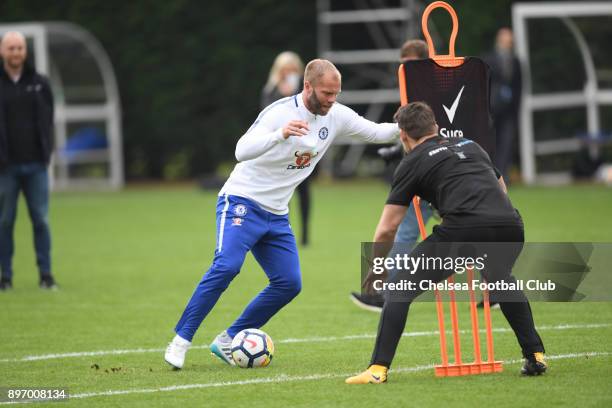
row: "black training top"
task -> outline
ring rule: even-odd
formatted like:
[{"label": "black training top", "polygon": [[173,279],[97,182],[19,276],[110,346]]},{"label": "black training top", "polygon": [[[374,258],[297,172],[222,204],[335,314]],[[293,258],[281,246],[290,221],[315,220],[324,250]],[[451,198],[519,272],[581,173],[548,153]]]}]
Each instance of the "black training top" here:
[{"label": "black training top", "polygon": [[23,67],[21,78],[15,83],[8,77],[0,59],[0,171],[10,164],[33,162],[43,162],[48,164],[53,148],[53,98],[48,80],[43,76],[39,74],[27,63]]},{"label": "black training top", "polygon": [[404,157],[395,172],[391,190],[386,204],[409,206],[414,195],[416,195],[431,203],[439,211],[445,226],[481,226],[522,225],[522,220],[501,188],[498,181],[498,173],[492,164],[488,155],[477,143],[465,138],[455,138],[449,139],[439,136],[427,140],[418,145]]},{"label": "black training top", "polygon": [[32,90],[34,86],[22,76],[17,82],[13,82],[7,75],[0,78],[3,82],[0,100],[5,111],[6,125],[6,130],[8,138],[8,150],[10,162],[14,164],[33,162],[44,162],[42,148],[37,128],[35,105],[35,91]]}]

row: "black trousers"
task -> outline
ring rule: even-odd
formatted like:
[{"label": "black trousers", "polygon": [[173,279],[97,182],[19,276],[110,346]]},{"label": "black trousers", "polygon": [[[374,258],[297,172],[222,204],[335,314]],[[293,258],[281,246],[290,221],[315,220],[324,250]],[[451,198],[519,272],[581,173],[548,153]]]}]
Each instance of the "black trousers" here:
[{"label": "black trousers", "polygon": [[514,147],[516,143],[517,133],[517,116],[511,112],[508,113],[497,115],[494,120],[496,129],[496,147],[494,159],[495,165],[502,175],[507,184],[510,184],[509,171],[513,161]]},{"label": "black trousers", "polygon": [[301,240],[302,245],[305,246],[309,244],[309,227],[310,211],[311,203],[310,184],[310,180],[312,176],[308,177],[299,184],[297,188],[300,204],[300,216],[302,229]]},{"label": "black trousers", "polygon": [[[439,243],[464,242],[516,243],[506,245],[501,258],[497,260],[490,274],[484,273],[487,282],[494,282],[502,279],[511,283],[514,279],[511,275],[512,268],[521,251],[524,241],[523,226],[471,227],[446,227],[441,225],[435,227],[432,234],[413,249],[410,256],[442,256]],[[377,338],[370,363],[390,367],[406,324],[408,311],[411,303],[423,291],[411,291],[399,297],[387,296],[380,318]],[[524,356],[537,352],[544,352],[543,343],[535,327],[529,302],[521,291],[511,293],[490,291],[490,300],[499,302],[501,310],[516,336]],[[440,282],[453,274],[443,270],[424,270],[408,276],[399,274],[391,280],[407,279],[417,282],[427,279],[436,282]]]}]

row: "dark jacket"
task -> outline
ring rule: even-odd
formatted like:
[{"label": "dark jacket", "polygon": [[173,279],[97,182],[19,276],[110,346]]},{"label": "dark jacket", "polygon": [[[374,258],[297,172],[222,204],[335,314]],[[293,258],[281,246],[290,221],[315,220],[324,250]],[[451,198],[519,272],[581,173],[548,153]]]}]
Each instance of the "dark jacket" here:
[{"label": "dark jacket", "polygon": [[[34,116],[36,119],[36,126],[40,139],[44,162],[48,165],[52,154],[54,145],[53,140],[53,128],[54,106],[51,90],[48,79],[42,75],[38,74],[27,62],[23,70],[21,82],[26,86],[31,86],[35,89],[41,90],[34,92]],[[6,168],[10,162],[8,147],[7,122],[5,115],[3,91],[4,81],[8,74],[5,72],[2,60],[0,60],[0,169]]]},{"label": "dark jacket", "polygon": [[511,77],[506,77],[502,74],[504,70],[502,65],[504,62],[498,53],[494,51],[483,58],[491,69],[491,109],[494,117],[496,118],[507,115],[516,115],[519,110],[521,99],[522,86],[521,67],[519,60],[513,55],[511,59]]}]

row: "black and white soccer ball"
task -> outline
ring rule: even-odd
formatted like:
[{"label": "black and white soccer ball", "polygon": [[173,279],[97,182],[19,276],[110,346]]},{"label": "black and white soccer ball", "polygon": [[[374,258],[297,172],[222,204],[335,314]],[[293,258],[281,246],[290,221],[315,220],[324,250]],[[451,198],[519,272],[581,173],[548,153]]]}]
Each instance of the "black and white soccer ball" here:
[{"label": "black and white soccer ball", "polygon": [[257,329],[245,329],[238,333],[233,339],[231,346],[231,351],[233,359],[237,366],[244,368],[264,367],[270,364],[274,351],[274,346],[271,338],[264,331]]}]

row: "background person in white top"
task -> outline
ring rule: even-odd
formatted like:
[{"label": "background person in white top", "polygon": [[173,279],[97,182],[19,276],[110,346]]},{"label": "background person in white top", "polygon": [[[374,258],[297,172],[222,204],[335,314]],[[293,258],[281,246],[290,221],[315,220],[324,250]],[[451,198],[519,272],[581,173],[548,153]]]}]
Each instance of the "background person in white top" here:
[{"label": "background person in white top", "polygon": [[237,142],[236,157],[239,161],[220,193],[217,208],[217,243],[213,263],[198,285],[175,328],[176,335],[166,350],[165,360],[175,368],[182,368],[187,350],[197,329],[241,268],[247,252],[251,251],[269,279],[269,285],[253,299],[238,319],[225,331],[218,335],[210,346],[211,351],[228,364],[234,364],[230,351],[231,340],[240,330],[261,327],[301,291],[301,276],[296,241],[288,221],[288,203],[297,185],[307,177],[338,135],[353,136],[367,142],[387,143],[397,139],[400,130],[395,123],[376,124],[360,116],[349,108],[335,102],[341,89],[341,75],[335,66],[327,60],[315,59],[306,65],[303,93],[278,100],[263,110],[249,130]]}]

